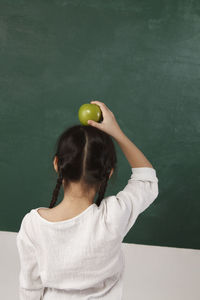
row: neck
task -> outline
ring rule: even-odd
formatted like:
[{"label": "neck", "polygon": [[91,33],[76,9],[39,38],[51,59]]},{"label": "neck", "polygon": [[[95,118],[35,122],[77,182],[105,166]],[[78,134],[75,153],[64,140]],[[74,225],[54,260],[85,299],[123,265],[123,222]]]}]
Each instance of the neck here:
[{"label": "neck", "polygon": [[70,183],[70,186],[66,189],[64,191],[64,197],[60,204],[61,205],[64,207],[78,207],[83,208],[88,206],[94,203],[94,199],[96,194],[96,191],[93,189],[85,191],[81,188],[80,183]]}]

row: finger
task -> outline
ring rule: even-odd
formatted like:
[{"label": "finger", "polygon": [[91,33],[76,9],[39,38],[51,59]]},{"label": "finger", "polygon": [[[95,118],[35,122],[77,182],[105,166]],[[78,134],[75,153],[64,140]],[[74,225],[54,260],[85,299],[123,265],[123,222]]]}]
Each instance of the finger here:
[{"label": "finger", "polygon": [[106,107],[105,103],[102,102],[97,100],[92,100],[91,103],[97,103],[105,107]]},{"label": "finger", "polygon": [[104,114],[107,108],[105,104],[101,102],[96,100],[97,101],[92,101],[90,102],[98,105],[99,105],[99,106]]}]

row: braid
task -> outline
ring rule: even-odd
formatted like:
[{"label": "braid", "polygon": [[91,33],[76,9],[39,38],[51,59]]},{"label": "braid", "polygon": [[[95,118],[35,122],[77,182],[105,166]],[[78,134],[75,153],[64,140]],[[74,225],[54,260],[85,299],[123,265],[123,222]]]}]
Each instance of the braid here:
[{"label": "braid", "polygon": [[55,207],[54,206],[57,200],[61,185],[62,185],[62,178],[63,180],[62,172],[60,172],[58,177],[57,180],[56,186],[53,192],[53,194],[51,202],[49,208]]},{"label": "braid", "polygon": [[104,197],[105,192],[107,185],[109,176],[109,172],[108,174],[107,172],[102,182],[99,190],[98,197],[96,201],[96,205],[99,206],[101,202]]}]

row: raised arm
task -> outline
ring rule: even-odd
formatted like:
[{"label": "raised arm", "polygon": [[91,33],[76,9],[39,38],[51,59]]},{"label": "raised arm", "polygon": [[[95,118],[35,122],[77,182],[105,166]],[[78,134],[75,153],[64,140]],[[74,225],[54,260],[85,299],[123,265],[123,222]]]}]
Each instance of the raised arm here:
[{"label": "raised arm", "polygon": [[118,143],[123,152],[130,164],[132,168],[147,167],[153,168],[153,166],[135,144],[123,133],[121,129],[120,128],[116,135],[114,136],[113,136]]},{"label": "raised arm", "polygon": [[90,120],[89,119],[88,124],[98,128],[112,136],[118,143],[124,153],[132,168],[144,167],[148,167],[153,168],[152,164],[150,163],[144,155],[136,146],[122,131],[113,113],[103,102],[97,101],[91,101],[92,104],[95,104],[99,106],[102,112],[103,116],[103,121],[100,123]]},{"label": "raised arm", "polygon": [[114,115],[104,103],[97,101],[93,101],[90,103],[95,103],[100,106],[103,114],[103,122],[101,123],[90,121],[88,123],[104,131],[112,136],[118,143],[125,155],[131,167],[131,175],[125,187],[115,195],[104,198],[101,204],[102,212],[105,214],[103,219],[105,222],[107,227],[113,230],[116,234],[121,236],[122,239],[129,231],[135,222],[139,214],[149,207],[157,197],[159,192],[158,187],[158,179],[156,175],[156,171],[144,155],[122,131],[119,126],[114,116]]}]

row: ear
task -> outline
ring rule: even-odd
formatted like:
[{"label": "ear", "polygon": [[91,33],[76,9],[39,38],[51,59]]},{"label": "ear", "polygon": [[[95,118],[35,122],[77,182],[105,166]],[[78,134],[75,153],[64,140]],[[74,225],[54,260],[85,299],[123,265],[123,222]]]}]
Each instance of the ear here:
[{"label": "ear", "polygon": [[58,158],[59,157],[55,156],[53,162],[54,168],[57,173],[58,171],[58,165],[57,167]]}]

